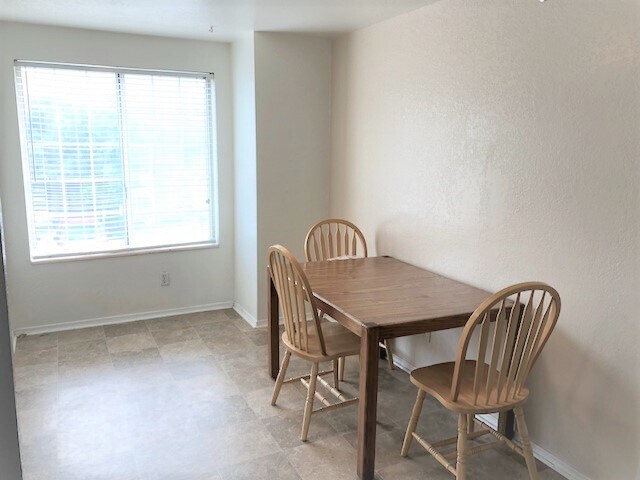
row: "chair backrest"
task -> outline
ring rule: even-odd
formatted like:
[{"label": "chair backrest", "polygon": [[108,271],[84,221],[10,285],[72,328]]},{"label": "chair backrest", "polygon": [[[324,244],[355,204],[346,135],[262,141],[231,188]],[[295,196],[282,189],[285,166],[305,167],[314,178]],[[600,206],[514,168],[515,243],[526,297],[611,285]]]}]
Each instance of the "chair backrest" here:
[{"label": "chair backrest", "polygon": [[290,342],[297,348],[309,353],[309,344],[308,317],[312,316],[312,323],[319,341],[322,355],[326,355],[326,348],[320,323],[317,306],[311,288],[305,275],[294,255],[281,245],[274,245],[268,250],[269,264],[269,271],[277,292],[281,309],[284,319],[285,331]]},{"label": "chair backrest", "polygon": [[[470,317],[463,330],[459,343],[452,385],[451,400],[457,402],[465,368],[472,368],[464,359],[475,359],[476,365],[473,380],[473,405],[498,405],[511,403],[518,399],[528,375],[555,326],[560,312],[561,303],[558,292],[547,284],[536,282],[527,282],[510,286],[493,295],[481,304]],[[469,344],[476,329],[479,329],[477,356],[475,351],[468,355]]]},{"label": "chair backrest", "polygon": [[367,248],[364,236],[357,226],[347,220],[333,218],[322,221],[313,226],[308,233],[305,242],[305,255],[307,261],[322,261],[343,256],[352,256],[367,257]]}]

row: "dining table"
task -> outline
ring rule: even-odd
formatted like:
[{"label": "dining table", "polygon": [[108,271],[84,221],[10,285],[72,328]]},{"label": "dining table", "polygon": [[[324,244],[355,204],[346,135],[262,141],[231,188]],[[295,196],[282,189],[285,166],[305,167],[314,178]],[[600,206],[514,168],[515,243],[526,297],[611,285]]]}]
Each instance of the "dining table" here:
[{"label": "dining table", "polygon": [[[388,256],[350,258],[333,261],[307,262],[302,265],[314,295],[318,309],[361,338],[360,354],[357,475],[364,480],[374,479],[378,377],[380,350],[379,342],[383,340],[462,327],[476,308],[489,296],[489,292]],[[268,288],[269,370],[272,377],[276,379],[280,364],[279,302],[276,289],[269,276]],[[509,412],[500,416],[498,430],[509,437],[513,437],[513,414]]]}]

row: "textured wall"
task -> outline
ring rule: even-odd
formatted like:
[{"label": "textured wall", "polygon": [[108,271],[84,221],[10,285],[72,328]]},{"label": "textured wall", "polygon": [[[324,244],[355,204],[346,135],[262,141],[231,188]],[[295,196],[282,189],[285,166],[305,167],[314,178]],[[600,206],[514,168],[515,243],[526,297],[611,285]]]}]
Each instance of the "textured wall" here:
[{"label": "textured wall", "polygon": [[[228,44],[192,41],[0,22],[0,191],[6,238],[8,301],[12,329],[44,326],[72,321],[233,301],[233,268],[232,101],[230,48]],[[132,67],[215,72],[216,77],[219,178],[220,232],[220,248],[195,250],[43,264],[31,264],[29,256],[13,68],[13,59],[67,62]],[[163,270],[171,273],[171,287],[160,287],[160,274]]]},{"label": "textured wall", "polygon": [[[564,303],[558,326],[529,381],[534,393],[526,409],[534,442],[592,479],[637,479],[640,442],[639,312],[639,154],[640,86],[639,3],[635,1],[563,0],[559,1],[446,0],[340,38],[334,46],[332,212],[357,222],[378,251],[492,291],[522,280],[544,280],[558,288]],[[397,353],[416,366],[452,358],[459,332],[435,333],[429,345],[423,336],[397,340]]]}]

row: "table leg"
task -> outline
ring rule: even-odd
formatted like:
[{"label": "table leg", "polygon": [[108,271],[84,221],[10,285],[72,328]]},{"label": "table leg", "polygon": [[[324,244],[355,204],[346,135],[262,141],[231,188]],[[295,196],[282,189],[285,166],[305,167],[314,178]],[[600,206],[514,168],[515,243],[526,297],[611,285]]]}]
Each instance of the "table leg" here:
[{"label": "table leg", "polygon": [[515,433],[514,424],[515,419],[513,410],[507,410],[509,411],[499,413],[498,426],[498,431],[510,439],[513,439]]},{"label": "table leg", "polygon": [[375,329],[363,328],[361,339],[360,364],[359,414],[358,421],[358,456],[357,473],[362,480],[373,480],[375,467],[375,451],[378,381],[379,343],[379,332]]},{"label": "table leg", "polygon": [[267,308],[269,338],[269,369],[271,377],[275,379],[278,374],[280,365],[279,360],[279,302],[277,292],[268,268],[267,268],[268,282]]}]

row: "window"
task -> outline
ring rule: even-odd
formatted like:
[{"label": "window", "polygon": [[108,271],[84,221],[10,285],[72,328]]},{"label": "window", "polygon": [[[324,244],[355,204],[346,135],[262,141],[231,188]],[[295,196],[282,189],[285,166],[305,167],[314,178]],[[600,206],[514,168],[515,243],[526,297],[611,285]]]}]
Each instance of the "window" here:
[{"label": "window", "polygon": [[217,244],[215,105],[213,75],[207,74],[138,70],[25,62],[17,61],[15,67],[31,256],[31,260]]}]

